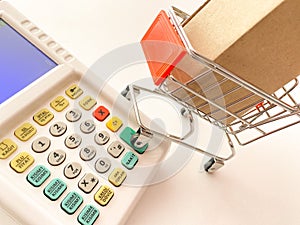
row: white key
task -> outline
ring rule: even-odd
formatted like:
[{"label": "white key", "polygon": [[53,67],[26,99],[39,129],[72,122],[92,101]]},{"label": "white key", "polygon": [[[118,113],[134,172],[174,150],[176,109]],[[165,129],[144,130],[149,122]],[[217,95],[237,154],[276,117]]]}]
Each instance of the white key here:
[{"label": "white key", "polygon": [[114,141],[108,148],[107,150],[109,154],[110,154],[114,157],[116,158],[120,156],[125,149],[124,145],[120,142],[118,141]]},{"label": "white key", "polygon": [[80,152],[80,156],[82,160],[86,161],[90,161],[91,160],[95,157],[96,153],[96,148],[93,146],[89,146],[82,148]]},{"label": "white key", "polygon": [[87,134],[91,133],[95,130],[96,126],[94,122],[91,120],[87,120],[83,122],[82,122],[80,126],[80,128],[82,132]]},{"label": "white key", "polygon": [[61,122],[57,122],[55,123],[51,126],[49,132],[50,130],[51,135],[52,135],[56,137],[62,136],[67,130],[67,125],[65,123]]},{"label": "white key", "polygon": [[82,114],[80,110],[74,108],[74,109],[69,110],[66,114],[66,119],[70,122],[75,122],[79,120],[81,118]]},{"label": "white key", "polygon": [[84,192],[88,194],[89,193],[93,190],[98,183],[100,181],[97,178],[97,177],[90,173],[86,174],[79,182],[78,185],[80,189]]},{"label": "white key", "polygon": [[67,165],[64,169],[64,174],[66,178],[71,179],[76,178],[80,173],[82,169],[81,165],[80,164],[76,162],[74,162],[67,164]]},{"label": "white key", "polygon": [[38,153],[40,153],[44,152],[49,149],[49,148],[51,144],[51,140],[46,137],[41,137],[37,139],[32,143],[32,150]]},{"label": "white key", "polygon": [[94,138],[96,143],[100,145],[104,145],[108,142],[110,138],[109,134],[105,131],[100,131],[102,132],[97,133]]},{"label": "white key", "polygon": [[107,172],[110,168],[111,167],[111,163],[109,159],[107,158],[102,157],[98,159],[95,164],[95,168],[97,172],[102,173],[103,173]]},{"label": "white key", "polygon": [[76,134],[72,134],[72,135],[67,136],[65,140],[65,143],[66,147],[70,148],[71,149],[77,148],[81,143],[82,139],[80,135]]},{"label": "white key", "polygon": [[66,157],[66,153],[64,151],[60,150],[56,150],[51,152],[50,153],[48,157],[48,160],[49,164],[53,166],[57,166],[61,164],[65,161]]}]

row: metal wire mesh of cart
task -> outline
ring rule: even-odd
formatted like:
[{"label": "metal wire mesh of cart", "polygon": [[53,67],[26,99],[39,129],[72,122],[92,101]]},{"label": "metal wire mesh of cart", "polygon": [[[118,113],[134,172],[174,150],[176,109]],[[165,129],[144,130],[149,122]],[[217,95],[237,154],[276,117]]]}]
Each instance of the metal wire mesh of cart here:
[{"label": "metal wire mesh of cart", "polygon": [[[129,88],[134,105],[136,116],[141,128],[134,139],[135,144],[139,143],[141,145],[154,135],[162,135],[176,142],[184,145],[211,157],[211,159],[206,165],[206,171],[212,172],[224,165],[224,161],[232,158],[235,153],[233,143],[230,137],[233,136],[240,145],[245,145],[300,122],[300,110],[299,101],[300,91],[299,82],[297,78],[282,87],[273,94],[269,94],[249,83],[243,80],[236,75],[196,52],[187,37],[183,29],[182,24],[189,20],[189,15],[174,7],[168,11],[168,16],[176,32],[182,41],[188,55],[204,67],[201,73],[188,82],[183,83],[170,73],[159,85],[156,90],[151,90],[133,85]],[[221,157],[213,154],[208,151],[201,149],[184,142],[187,136],[181,137],[175,137],[172,135],[159,133],[144,126],[140,119],[138,106],[135,93],[145,90],[171,98],[183,106],[183,115],[193,117],[195,116],[205,120],[223,130],[226,134],[231,151],[231,154],[227,157]],[[235,96],[235,99],[229,103],[223,100],[228,96]],[[246,93],[246,95],[241,95],[238,93]],[[219,86],[226,87],[225,90]],[[181,17],[181,23],[178,21]]]}]

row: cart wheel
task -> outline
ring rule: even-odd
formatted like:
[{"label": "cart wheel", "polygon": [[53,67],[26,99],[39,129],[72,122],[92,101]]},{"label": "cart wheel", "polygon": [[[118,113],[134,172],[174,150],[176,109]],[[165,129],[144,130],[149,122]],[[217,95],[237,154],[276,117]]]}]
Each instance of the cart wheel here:
[{"label": "cart wheel", "polygon": [[130,95],[130,90],[128,84],[125,89],[121,92],[121,95],[126,98],[126,99],[130,101],[131,100]]},{"label": "cart wheel", "polygon": [[214,158],[210,158],[210,160],[206,163],[205,163],[204,167],[205,171],[209,173],[213,173],[219,169],[224,166],[224,162],[218,159]]}]

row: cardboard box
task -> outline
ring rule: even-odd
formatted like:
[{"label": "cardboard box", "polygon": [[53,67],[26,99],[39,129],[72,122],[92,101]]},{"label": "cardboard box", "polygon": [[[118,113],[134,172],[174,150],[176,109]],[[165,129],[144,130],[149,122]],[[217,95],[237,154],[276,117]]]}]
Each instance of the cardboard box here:
[{"label": "cardboard box", "polygon": [[[238,76],[241,79],[257,87],[270,94],[274,92],[296,77],[300,74],[300,0],[211,0],[203,7],[195,13],[192,17],[184,26],[186,34],[194,48],[200,54],[217,63]],[[236,92],[228,93],[236,88],[236,84],[230,80],[219,84],[219,92],[226,93],[223,100],[215,100],[221,104],[219,105],[226,106],[230,112],[237,112],[241,115],[246,112],[246,106],[251,105],[255,106],[261,99],[257,96],[250,97],[246,100],[238,102],[239,99],[242,99],[253,94],[244,88],[240,89]],[[204,71],[203,66],[188,56],[186,56],[177,66],[172,72],[173,76],[184,83],[193,83],[192,80]],[[191,88],[197,92],[203,92],[210,98],[214,100],[216,96],[216,90],[205,90],[211,81],[203,80],[199,79],[200,86],[195,85]],[[214,118],[219,119],[223,117],[223,112],[221,117],[217,116],[216,107],[209,107],[199,109],[206,113],[215,113],[211,115]],[[193,103],[197,106],[206,103],[201,99],[197,99],[193,98]],[[226,124],[230,124],[235,119],[230,116],[221,121]],[[218,82],[223,79],[218,74],[214,74],[216,78],[210,77]],[[177,93],[177,97],[182,98],[186,98],[186,93]]]}]

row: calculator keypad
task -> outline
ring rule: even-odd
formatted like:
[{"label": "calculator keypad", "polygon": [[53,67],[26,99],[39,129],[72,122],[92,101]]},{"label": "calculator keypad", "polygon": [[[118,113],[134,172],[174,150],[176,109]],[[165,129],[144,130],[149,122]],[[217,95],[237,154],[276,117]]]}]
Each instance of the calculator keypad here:
[{"label": "calculator keypad", "polygon": [[[44,185],[43,192],[46,197],[52,201],[57,201],[61,196],[65,195],[60,201],[60,206],[62,210],[71,215],[80,210],[77,220],[81,225],[93,225],[101,213],[95,206],[89,204],[82,206],[81,205],[86,204],[84,199],[81,194],[71,190],[64,195],[69,186],[63,180],[76,183],[80,191],[86,194],[90,194],[96,189],[93,195],[94,201],[101,206],[107,206],[115,194],[115,190],[112,188],[120,187],[126,179],[128,170],[132,170],[138,162],[138,156],[124,146],[124,142],[112,138],[111,133],[117,132],[123,125],[122,119],[114,115],[110,117],[110,111],[104,106],[100,106],[95,109],[92,108],[97,104],[97,100],[88,95],[84,96],[80,99],[84,92],[80,87],[75,84],[69,87],[65,92],[67,99],[63,96],[58,96],[50,102],[50,107],[59,113],[65,110],[67,111],[59,116],[60,120],[49,123],[57,117],[49,109],[43,108],[32,116],[32,120],[38,125],[42,127],[49,126],[48,131],[48,135],[37,137],[30,143],[33,154],[38,154],[42,156],[48,149],[52,150],[45,154],[49,166],[56,167],[62,171],[63,177],[52,177],[55,173],[51,174],[51,169],[44,165],[36,165],[26,176],[28,183],[37,188]],[[30,154],[26,152],[19,152],[10,162],[10,166],[16,173],[23,173],[34,164],[35,158]],[[31,139],[39,131],[30,122],[26,122],[16,129],[14,134],[20,141],[25,142]],[[6,159],[15,152],[18,148],[17,144],[11,139],[5,139],[0,142],[0,159]],[[101,174],[103,179],[105,176],[108,182],[102,183],[97,174],[89,173],[85,173],[81,163],[73,158],[62,167],[58,167],[66,161],[68,154],[72,155],[77,154],[78,159],[89,164],[96,173]],[[125,144],[130,139],[129,135],[135,132],[130,128],[127,127],[121,132],[120,139],[126,138]],[[75,129],[75,133],[66,134],[70,125]],[[88,134],[93,140],[85,144],[85,138]],[[70,104],[70,99],[75,101],[72,108],[67,109]],[[99,123],[102,124],[102,129],[96,131]],[[89,113],[89,118],[82,117]],[[86,146],[80,146],[83,142]],[[116,161],[120,167],[116,167]],[[95,188],[100,184],[98,190]],[[74,104],[78,104],[78,109]],[[107,183],[112,185],[104,185]]]}]

